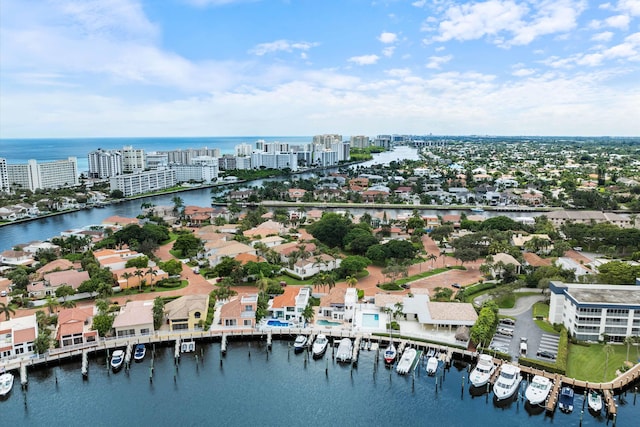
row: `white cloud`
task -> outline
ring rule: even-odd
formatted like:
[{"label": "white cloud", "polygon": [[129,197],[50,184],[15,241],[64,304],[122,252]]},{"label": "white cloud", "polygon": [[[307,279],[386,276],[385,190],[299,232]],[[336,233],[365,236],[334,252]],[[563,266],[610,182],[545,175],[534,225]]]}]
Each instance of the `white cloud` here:
[{"label": "white cloud", "polygon": [[623,42],[608,48],[600,47],[597,51],[586,54],[582,53],[572,55],[566,58],[561,58],[554,56],[546,59],[543,63],[554,68],[571,68],[576,65],[594,67],[602,65],[614,60],[625,62],[636,62],[640,61],[640,32],[629,35],[625,38]]},{"label": "white cloud", "polygon": [[593,35],[591,39],[591,40],[601,42],[607,42],[611,40],[614,34],[612,32],[606,31],[604,32],[598,33]]},{"label": "white cloud", "polygon": [[412,1],[411,5],[418,8],[422,8],[426,3],[426,0],[418,0],[413,2]]},{"label": "white cloud", "polygon": [[398,40],[397,34],[389,32],[382,32],[378,38],[379,41],[385,44],[389,44],[394,43]]},{"label": "white cloud", "polygon": [[382,52],[384,56],[389,57],[393,56],[394,53],[396,48],[395,46],[388,46],[383,49]]},{"label": "white cloud", "polygon": [[525,68],[520,64],[519,64],[514,67],[514,71],[512,73],[513,76],[520,77],[527,77],[532,75],[535,74],[535,69]]},{"label": "white cloud", "polygon": [[356,56],[349,58],[348,61],[351,62],[355,63],[359,65],[371,65],[377,63],[380,58],[378,55],[372,54],[373,55],[368,55]]},{"label": "white cloud", "polygon": [[617,10],[628,13],[632,16],[640,16],[640,2],[637,0],[619,0],[616,7]]},{"label": "white cloud", "polygon": [[625,30],[628,28],[630,20],[629,16],[625,15],[616,15],[605,19],[604,24],[605,26]]},{"label": "white cloud", "polygon": [[426,68],[433,69],[440,69],[442,65],[448,62],[452,59],[453,59],[453,55],[447,55],[445,56],[433,56],[429,57],[429,61],[426,66]]},{"label": "white cloud", "polygon": [[307,51],[313,47],[317,46],[317,43],[301,42],[293,42],[286,40],[277,40],[272,42],[264,43],[256,45],[250,52],[258,56],[262,56],[266,54],[280,51],[291,52],[295,50]]},{"label": "white cloud", "polygon": [[387,74],[393,77],[403,77],[401,78],[407,77],[411,75],[411,70],[407,68],[403,68],[401,69],[391,69],[386,71]]},{"label": "white cloud", "polygon": [[[438,34],[431,40],[445,42],[451,40],[471,40],[488,37],[496,44],[505,47],[513,45],[527,45],[537,38],[545,35],[568,32],[577,26],[577,18],[586,7],[583,0],[542,0],[537,2],[519,3],[512,0],[488,0],[483,2],[470,3],[459,5],[453,4],[445,11],[443,19],[437,27]],[[431,26],[424,24],[422,29],[429,31]]]}]

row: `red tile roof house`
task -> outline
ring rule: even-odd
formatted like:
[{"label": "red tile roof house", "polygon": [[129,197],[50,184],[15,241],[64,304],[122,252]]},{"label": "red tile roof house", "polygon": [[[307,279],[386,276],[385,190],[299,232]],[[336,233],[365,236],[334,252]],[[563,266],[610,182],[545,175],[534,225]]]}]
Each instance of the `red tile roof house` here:
[{"label": "red tile roof house", "polygon": [[38,335],[38,328],[35,313],[34,315],[12,319],[8,321],[0,322],[0,361],[6,361],[17,356],[28,356],[33,354],[34,350],[34,342]]},{"label": "red tile roof house", "polygon": [[311,288],[307,287],[298,288],[296,287],[287,287],[283,294],[274,297],[269,303],[269,313],[271,317],[296,323],[303,323],[304,321],[302,314],[308,303],[311,293]]},{"label": "red tile roof house", "polygon": [[255,318],[257,307],[258,294],[243,294],[238,296],[222,306],[220,310],[220,325],[225,328],[255,328]]},{"label": "red tile roof house", "polygon": [[153,311],[154,300],[147,300],[145,301],[133,301],[127,302],[125,306],[121,308],[113,322],[114,336],[121,337],[144,336],[153,334],[154,330]]},{"label": "red tile roof house", "polygon": [[117,270],[124,269],[127,261],[131,259],[144,256],[144,254],[127,249],[116,250],[112,249],[105,249],[94,252],[94,256],[99,263],[104,268],[108,268],[111,270]]},{"label": "red tile roof house", "polygon": [[206,222],[210,222],[213,216],[214,209],[210,207],[188,206],[184,208],[184,215],[186,219],[190,226],[199,227]]},{"label": "red tile roof house", "polygon": [[306,193],[306,190],[297,188],[290,188],[288,191],[288,197],[292,200],[298,202],[303,198]]},{"label": "red tile roof house", "polygon": [[71,286],[75,291],[85,281],[90,279],[88,272],[84,271],[68,270],[63,271],[48,273],[43,276],[43,281],[34,283],[27,287],[30,296],[36,298],[41,299],[51,295],[55,295],[55,291],[63,285]]},{"label": "red tile roof house", "polygon": [[92,319],[94,315],[94,308],[72,308],[61,310],[58,315],[58,323],[56,331],[56,338],[61,348],[76,345],[90,343],[97,343],[97,339],[98,335],[97,331],[91,329]]}]

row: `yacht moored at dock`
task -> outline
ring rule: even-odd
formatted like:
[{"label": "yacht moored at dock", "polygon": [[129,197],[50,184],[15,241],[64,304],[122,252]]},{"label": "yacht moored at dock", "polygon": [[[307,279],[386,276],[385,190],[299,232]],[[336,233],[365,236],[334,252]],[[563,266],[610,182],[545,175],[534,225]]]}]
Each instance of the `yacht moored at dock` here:
[{"label": "yacht moored at dock", "polygon": [[525,396],[531,405],[537,405],[543,403],[546,399],[550,392],[553,387],[553,383],[550,379],[540,375],[535,375],[528,386],[525,392]]},{"label": "yacht moored at dock", "polygon": [[329,342],[325,334],[319,334],[316,338],[313,344],[312,349],[312,353],[314,358],[319,358],[323,356],[325,352]]},{"label": "yacht moored at dock", "polygon": [[298,335],[295,340],[294,343],[294,353],[298,353],[303,351],[307,344],[307,337],[304,335]]},{"label": "yacht moored at dock", "polygon": [[415,348],[408,347],[403,353],[396,367],[397,373],[403,375],[409,372],[413,365],[417,352]]},{"label": "yacht moored at dock", "polygon": [[500,369],[500,373],[493,388],[494,394],[497,400],[503,400],[509,398],[515,394],[522,379],[519,368],[510,364],[503,364]]},{"label": "yacht moored at dock", "polygon": [[12,388],[14,380],[14,376],[10,373],[5,373],[1,375],[0,376],[0,397],[2,397],[7,396],[10,392]]},{"label": "yacht moored at dock", "polygon": [[487,354],[481,354],[475,367],[472,371],[469,377],[471,384],[475,387],[481,387],[487,384],[491,377],[495,371],[496,367],[491,356]]},{"label": "yacht moored at dock", "polygon": [[111,358],[110,365],[113,371],[115,372],[119,371],[122,367],[124,363],[124,351],[122,350],[115,350],[112,355]]},{"label": "yacht moored at dock", "polygon": [[336,354],[336,359],[338,362],[342,362],[346,363],[351,361],[353,352],[353,344],[350,338],[343,338],[340,342]]}]

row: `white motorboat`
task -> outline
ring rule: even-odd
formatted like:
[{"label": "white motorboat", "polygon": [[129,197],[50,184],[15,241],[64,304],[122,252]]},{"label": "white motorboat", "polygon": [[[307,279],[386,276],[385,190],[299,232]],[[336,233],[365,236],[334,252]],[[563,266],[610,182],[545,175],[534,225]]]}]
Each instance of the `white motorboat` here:
[{"label": "white motorboat", "polygon": [[588,395],[588,403],[589,409],[595,413],[600,413],[602,408],[602,395],[596,391],[595,390],[591,390]]},{"label": "white motorboat", "polygon": [[303,351],[307,343],[307,337],[304,335],[298,335],[295,340],[294,343],[294,352],[298,353],[299,352]]},{"label": "white motorboat", "polygon": [[5,374],[0,375],[0,397],[3,397],[9,394],[11,390],[13,385],[14,377],[12,374],[8,373],[3,373]]},{"label": "white motorboat", "polygon": [[478,363],[472,371],[469,377],[471,384],[475,387],[481,387],[486,385],[495,371],[496,367],[493,361],[493,357],[487,354],[481,354],[478,359]]},{"label": "white motorboat", "polygon": [[525,392],[525,396],[531,405],[536,405],[544,403],[551,390],[553,386],[553,382],[548,378],[539,375],[535,375],[528,386]]},{"label": "white motorboat", "polygon": [[392,364],[394,361],[396,357],[397,353],[397,351],[393,343],[394,342],[390,342],[388,347],[385,350],[383,355],[385,363],[388,364]]},{"label": "white motorboat", "polygon": [[336,354],[336,360],[339,362],[350,362],[352,358],[353,350],[353,344],[350,338],[343,338],[340,342]]},{"label": "white motorboat", "polygon": [[316,338],[313,344],[312,349],[312,353],[314,358],[318,358],[322,356],[325,352],[329,342],[327,338],[324,334],[319,334]]},{"label": "white motorboat", "polygon": [[434,376],[436,373],[438,368],[438,364],[439,364],[438,360],[439,359],[434,356],[430,357],[427,362],[426,371],[429,376]]},{"label": "white motorboat", "polygon": [[514,365],[508,364],[503,364],[500,369],[500,373],[493,388],[494,394],[497,400],[502,400],[507,399],[514,395],[517,390],[522,378],[520,375],[520,369]]},{"label": "white motorboat", "polygon": [[110,363],[111,367],[114,372],[118,371],[122,366],[124,363],[124,351],[122,350],[115,350],[112,355]]},{"label": "white motorboat", "polygon": [[416,348],[412,348],[408,347],[403,353],[396,367],[397,373],[402,375],[409,372],[413,366],[417,352]]},{"label": "white motorboat", "polygon": [[137,362],[141,362],[144,358],[146,354],[146,348],[144,344],[137,344],[135,348],[134,355],[134,361]]}]

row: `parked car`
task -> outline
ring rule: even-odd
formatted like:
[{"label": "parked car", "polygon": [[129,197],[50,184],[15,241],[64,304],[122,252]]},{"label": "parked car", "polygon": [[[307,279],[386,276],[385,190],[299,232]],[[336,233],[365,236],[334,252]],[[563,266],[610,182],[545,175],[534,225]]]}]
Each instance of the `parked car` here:
[{"label": "parked car", "polygon": [[462,287],[459,283],[455,283],[451,286],[457,289],[460,289]]},{"label": "parked car", "polygon": [[496,332],[499,334],[511,337],[513,336],[513,331],[510,329],[499,327]]},{"label": "parked car", "polygon": [[500,319],[500,323],[503,324],[512,326],[515,325],[516,321],[514,319],[508,318],[502,318],[504,319]]},{"label": "parked car", "polygon": [[551,359],[556,359],[556,355],[553,352],[545,350],[544,350],[536,352],[538,357],[539,357]]}]

